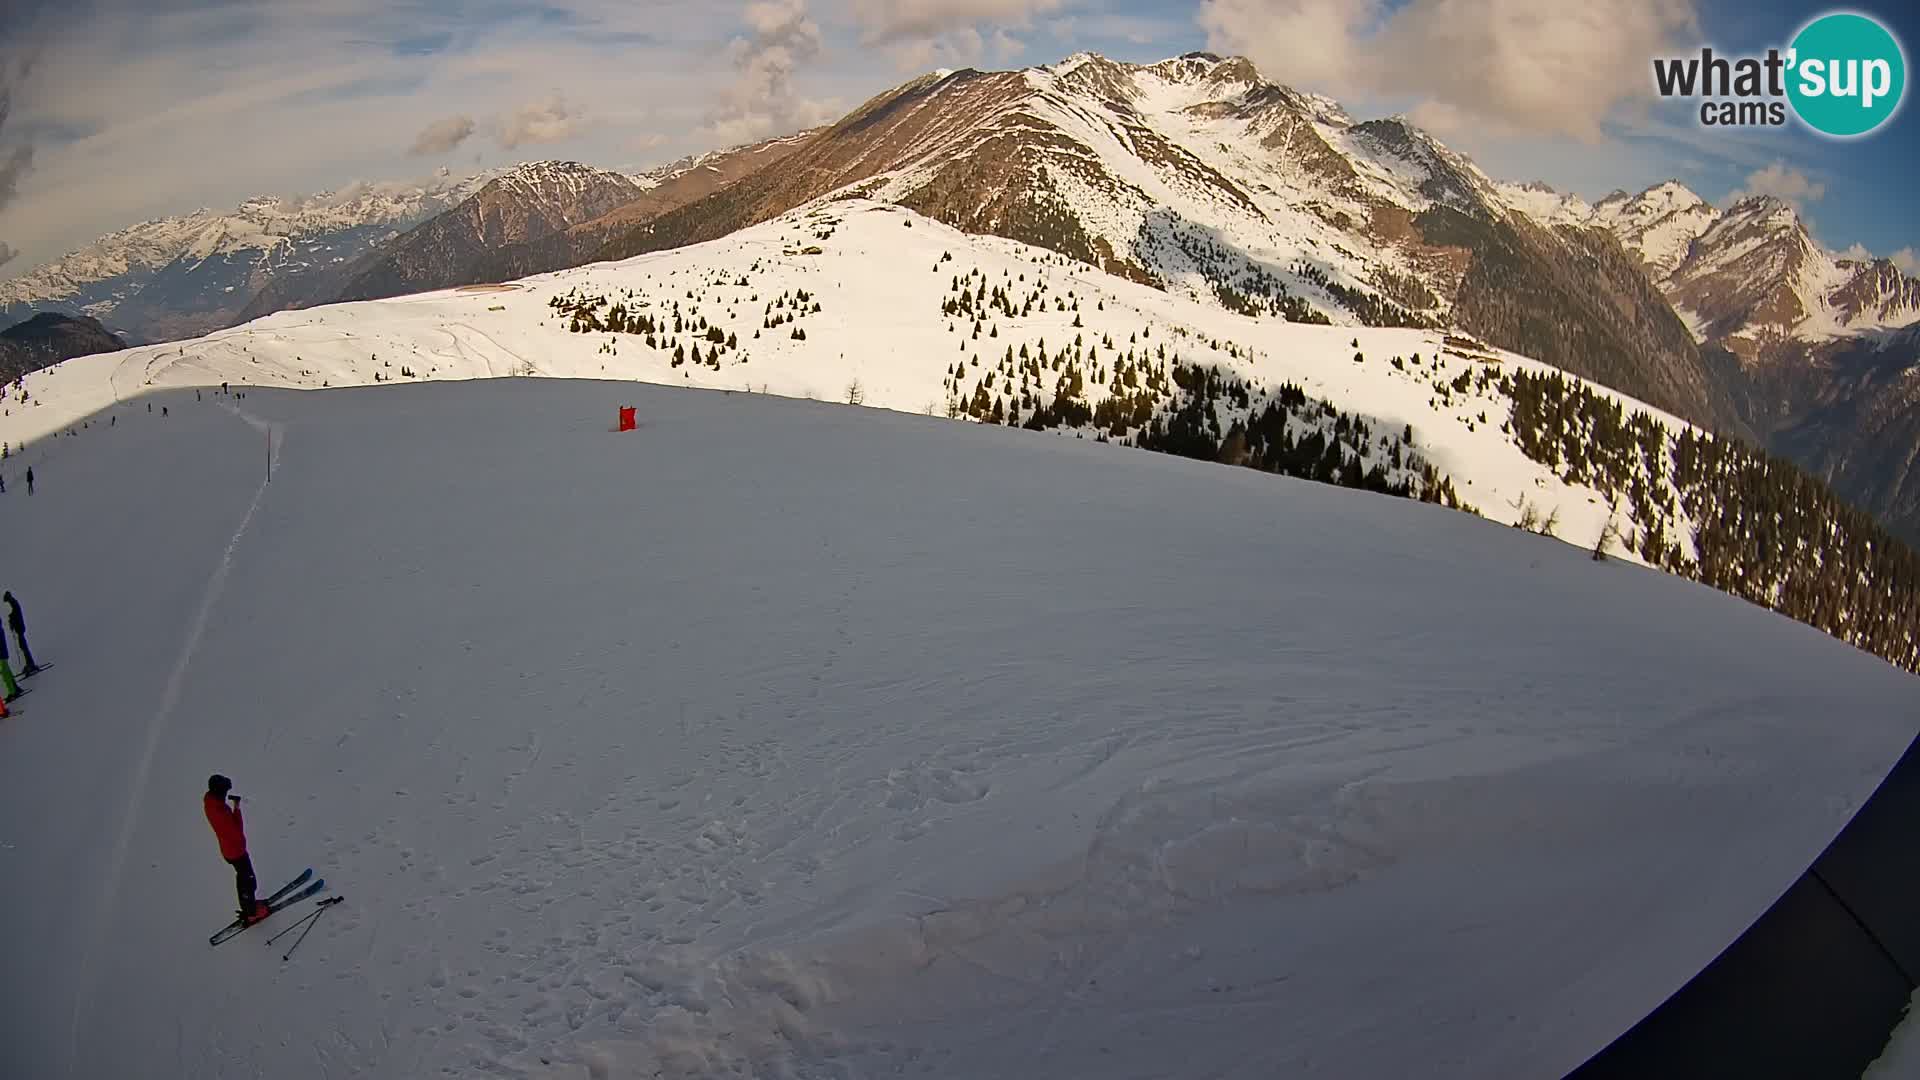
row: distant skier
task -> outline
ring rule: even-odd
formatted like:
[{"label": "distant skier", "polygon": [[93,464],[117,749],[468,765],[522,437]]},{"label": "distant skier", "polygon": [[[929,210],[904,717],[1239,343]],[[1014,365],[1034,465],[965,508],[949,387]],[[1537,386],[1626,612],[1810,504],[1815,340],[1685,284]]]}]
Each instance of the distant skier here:
[{"label": "distant skier", "polygon": [[239,796],[229,794],[232,782],[224,775],[214,774],[209,778],[207,791],[203,797],[203,806],[206,817],[218,840],[221,855],[235,870],[238,913],[249,924],[266,918],[270,911],[266,904],[256,899],[257,882],[247,849]]},{"label": "distant skier", "polygon": [[28,493],[30,496],[34,493],[35,485],[34,471],[30,465],[26,472],[26,480]]},{"label": "distant skier", "polygon": [[39,670],[28,643],[25,620],[20,604],[9,590],[0,595],[0,601],[8,607],[7,624],[17,641],[25,664],[22,671],[22,675],[32,675]]}]

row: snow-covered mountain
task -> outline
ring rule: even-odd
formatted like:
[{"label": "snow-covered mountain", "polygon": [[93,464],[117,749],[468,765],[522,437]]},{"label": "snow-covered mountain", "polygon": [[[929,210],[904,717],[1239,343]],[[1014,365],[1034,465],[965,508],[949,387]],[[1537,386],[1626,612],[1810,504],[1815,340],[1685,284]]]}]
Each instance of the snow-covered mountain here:
[{"label": "snow-covered mountain", "polygon": [[143,341],[191,336],[227,325],[266,283],[353,260],[400,231],[467,198],[491,178],[484,174],[413,184],[361,184],[304,197],[261,196],[226,211],[203,209],[184,215],[146,221],[107,235],[79,251],[0,283],[0,321],[18,320],[42,309],[90,315]]},{"label": "snow-covered mountain", "polygon": [[1742,426],[1771,449],[1803,465],[1848,499],[1880,516],[1911,544],[1920,544],[1920,463],[1911,451],[1920,437],[1920,347],[1920,283],[1887,260],[1858,260],[1827,250],[1814,241],[1791,204],[1769,196],[1746,197],[1722,211],[1674,180],[1633,195],[1617,192],[1595,205],[1590,220],[1609,229],[1635,254],[1700,341],[1718,381],[1733,396]]},{"label": "snow-covered mountain", "polygon": [[[35,444],[126,398],[154,389],[239,383],[312,389],[400,381],[535,375],[625,379],[842,400],[1109,440],[1453,505],[1589,547],[1603,542],[1620,556],[1693,577],[1806,620],[1907,667],[1920,665],[1920,596],[1904,611],[1908,554],[1805,480],[1637,401],[1453,331],[1308,325],[1232,312],[1214,301],[1127,280],[1035,246],[960,231],[889,203],[834,197],[707,243],[500,284],[276,314],[202,339],[71,361],[28,377],[3,400],[0,440]],[[1753,555],[1753,529],[1767,530],[1766,556]],[[1846,597],[1829,604],[1814,580]]]},{"label": "snow-covered mountain", "polygon": [[645,189],[623,174],[571,161],[541,161],[519,165],[494,178],[462,202],[372,252],[346,268],[347,278],[330,299],[368,299],[512,277],[496,264],[497,253],[538,242],[564,232],[573,225],[599,217],[640,197]]},{"label": "snow-covered mountain", "polygon": [[1633,196],[1618,191],[1594,206],[1589,221],[1608,228],[1640,259],[1699,339],[1754,361],[1768,344],[1784,339],[1817,344],[1859,333],[1897,328],[1920,320],[1920,280],[1902,274],[1889,260],[1857,260],[1823,249],[1808,233],[1794,207],[1773,196],[1748,196],[1722,211],[1676,181],[1668,181]]},{"label": "snow-covered mountain", "polygon": [[1542,224],[1556,226],[1561,225],[1586,226],[1594,223],[1595,208],[1577,194],[1560,192],[1543,182],[1532,181],[1524,183],[1498,182],[1496,188],[1502,200],[1508,207],[1526,214]]},{"label": "snow-covered mountain", "polygon": [[1588,223],[1602,225],[1614,233],[1625,247],[1638,255],[1656,281],[1664,281],[1689,255],[1693,241],[1712,226],[1721,214],[1715,207],[1675,179],[1657,184],[1634,196],[1618,190],[1593,206],[1587,214]]},{"label": "snow-covered mountain", "polygon": [[1123,64],[1085,53],[1057,65],[1003,72],[960,71],[923,77],[876,97],[798,147],[787,161],[644,224],[599,253],[614,258],[714,238],[834,193],[897,202],[960,228],[1045,246],[1087,264],[1233,310],[1294,320],[1381,326],[1457,326],[1689,416],[1732,422],[1732,405],[1719,397],[1690,337],[1632,260],[1593,229],[1547,228],[1515,212],[1508,193],[1469,161],[1401,118],[1356,122],[1332,100],[1269,82],[1245,59],[1196,54],[1149,65]]},{"label": "snow-covered mountain", "polygon": [[521,165],[469,198],[346,266],[337,279],[304,284],[298,293],[275,289],[264,291],[243,314],[248,317],[343,299],[369,299],[481,282],[506,280],[584,263],[612,235],[711,193],[749,172],[773,166],[811,134],[805,132],[681,159],[641,173],[612,172],[573,162],[544,162]]}]

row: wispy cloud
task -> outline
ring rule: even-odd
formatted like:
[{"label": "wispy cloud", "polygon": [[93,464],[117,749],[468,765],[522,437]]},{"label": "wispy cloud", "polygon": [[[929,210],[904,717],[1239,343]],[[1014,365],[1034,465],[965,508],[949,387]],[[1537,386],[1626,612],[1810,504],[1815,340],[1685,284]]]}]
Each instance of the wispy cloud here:
[{"label": "wispy cloud", "polygon": [[35,149],[32,144],[16,146],[0,164],[0,211],[5,209],[17,198],[19,182],[32,167]]},{"label": "wispy cloud", "polygon": [[475,123],[470,116],[458,115],[436,121],[424,128],[415,139],[409,151],[412,156],[444,155],[457,147],[475,132]]},{"label": "wispy cloud", "polygon": [[862,44],[886,49],[898,69],[919,70],[935,65],[975,64],[991,56],[996,62],[1008,62],[1025,51],[1025,43],[1015,34],[1033,28],[1036,18],[1062,10],[1065,0],[849,0],[848,10],[860,31]]},{"label": "wispy cloud", "polygon": [[[20,51],[17,58],[0,56],[0,147],[4,147],[17,133],[18,123],[10,124],[17,87],[30,77],[40,53],[40,45],[30,42],[28,47]],[[29,140],[16,142],[10,150],[0,150],[0,210],[5,210],[17,196],[20,181],[33,166],[36,145]]]},{"label": "wispy cloud", "polygon": [[544,100],[528,103],[508,112],[500,118],[496,138],[502,149],[513,150],[525,144],[560,142],[575,136],[582,128],[583,120],[580,106],[570,104],[557,90]]},{"label": "wispy cloud", "polygon": [[[1894,265],[1902,274],[1913,275],[1920,274],[1920,255],[1913,246],[1905,246],[1883,257]],[[1877,257],[1862,243],[1856,242],[1837,253],[1841,258],[1859,261],[1874,261]]]},{"label": "wispy cloud", "polygon": [[1214,49],[1248,54],[1267,74],[1284,82],[1341,95],[1407,96],[1424,106],[1429,117],[1494,128],[1516,135],[1568,136],[1593,143],[1603,140],[1602,124],[1619,105],[1642,94],[1649,58],[1673,47],[1698,25],[1690,0],[1651,5],[1635,0],[1589,0],[1583,3],[1537,3],[1532,0],[1413,0],[1393,5],[1377,0],[1203,0],[1198,17]]},{"label": "wispy cloud", "polygon": [[1826,183],[1810,177],[1804,172],[1781,161],[1777,161],[1749,174],[1742,185],[1729,193],[1726,199],[1729,203],[1756,196],[1772,196],[1790,204],[1803,212],[1806,203],[1821,201],[1826,192]]},{"label": "wispy cloud", "polygon": [[723,93],[723,104],[711,114],[707,128],[723,143],[742,143],[824,122],[833,112],[830,103],[806,98],[794,87],[797,72],[820,57],[824,42],[818,25],[809,15],[805,0],[756,0],[745,7],[744,20],[751,34],[733,38],[727,49],[736,76]]},{"label": "wispy cloud", "polygon": [[[138,219],[233,204],[255,194],[336,188],[347,177],[398,177],[414,173],[420,156],[439,157],[457,171],[510,163],[536,146],[561,146],[582,160],[625,161],[642,133],[656,138],[648,149],[665,159],[709,148],[720,140],[709,105],[738,75],[722,58],[740,10],[720,11],[698,0],[473,0],[459,4],[356,0],[86,0],[59,6],[47,0],[0,0],[0,99],[11,116],[0,126],[0,167],[12,205],[0,211],[0,233],[19,254],[0,274],[27,269]],[[864,98],[891,80],[885,71],[815,69],[783,86],[797,101],[831,100],[839,94],[806,93],[814,87],[844,87]],[[24,81],[21,41],[45,38],[44,58]],[[27,33],[16,35],[23,6],[32,7]]]}]

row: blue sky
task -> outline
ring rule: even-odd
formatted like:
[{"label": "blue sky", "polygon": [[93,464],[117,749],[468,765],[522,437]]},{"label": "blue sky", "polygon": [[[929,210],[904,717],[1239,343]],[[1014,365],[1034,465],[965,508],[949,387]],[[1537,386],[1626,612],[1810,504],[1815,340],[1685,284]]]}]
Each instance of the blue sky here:
[{"label": "blue sky", "polygon": [[[1648,5],[1637,0],[889,0],[196,0],[7,0],[0,4],[0,277],[11,276],[136,220],[268,194],[304,194],[366,181],[421,181],[536,157],[568,157],[614,167],[641,166],[834,118],[871,95],[932,67],[1042,64],[1083,49],[1144,61],[1202,48],[1251,56],[1270,79],[1337,96],[1359,118],[1403,111],[1502,179],[1538,179],[1591,198],[1675,176],[1718,203],[1743,190],[1781,194],[1800,205],[1821,243],[1913,261],[1920,229],[1909,195],[1920,150],[1920,122],[1910,108],[1871,138],[1835,143],[1799,129],[1702,130],[1689,107],[1660,103],[1651,87],[1652,56],[1695,54],[1702,44],[1740,54],[1782,44],[1824,6],[1711,0]],[[1913,5],[1866,6],[1908,43],[1920,41]]]}]

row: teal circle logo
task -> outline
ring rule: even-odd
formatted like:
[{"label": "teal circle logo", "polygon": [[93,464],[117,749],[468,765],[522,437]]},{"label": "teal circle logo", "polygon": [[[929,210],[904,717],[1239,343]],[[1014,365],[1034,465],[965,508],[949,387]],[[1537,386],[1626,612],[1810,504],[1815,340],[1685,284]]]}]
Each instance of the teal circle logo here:
[{"label": "teal circle logo", "polygon": [[1842,12],[1822,16],[1805,25],[1791,43],[1788,96],[1796,114],[1813,129],[1826,135],[1844,138],[1868,134],[1889,120],[1899,108],[1905,88],[1905,57],[1898,40],[1876,20],[1856,13]]}]

